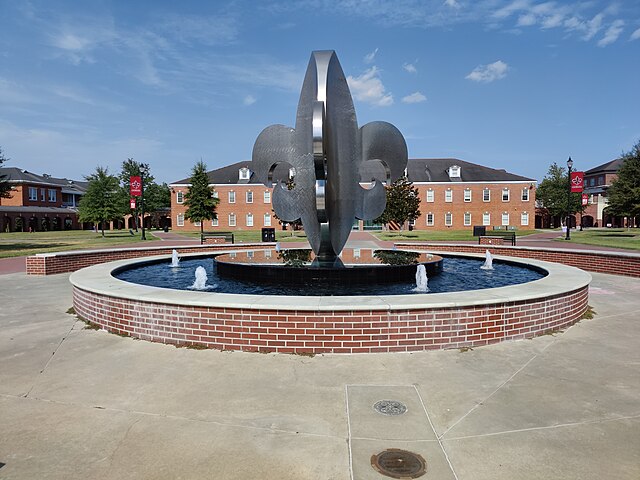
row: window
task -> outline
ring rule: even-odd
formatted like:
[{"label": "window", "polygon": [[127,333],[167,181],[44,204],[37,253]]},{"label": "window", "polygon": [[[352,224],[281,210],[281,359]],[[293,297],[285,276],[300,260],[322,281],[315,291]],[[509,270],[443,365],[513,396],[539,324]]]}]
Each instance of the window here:
[{"label": "window", "polygon": [[212,198],[218,199],[219,197],[219,192],[215,190],[214,190],[212,194]]},{"label": "window", "polygon": [[504,226],[508,226],[509,224],[509,215],[507,212],[503,212],[502,215],[502,220],[501,224]]},{"label": "window", "polygon": [[236,200],[236,196],[234,191],[229,191],[228,194],[228,202],[231,204],[235,203]]},{"label": "window", "polygon": [[247,251],[247,259],[253,259],[254,257],[254,251]]},{"label": "window", "polygon": [[590,186],[595,186],[595,178],[591,178],[590,181]]},{"label": "window", "polygon": [[428,189],[426,193],[426,201],[429,202],[434,202],[434,192],[432,189]]},{"label": "window", "polygon": [[447,226],[451,226],[452,224],[452,214],[451,212],[447,212],[445,215],[445,225]]},{"label": "window", "polygon": [[426,217],[426,222],[427,226],[433,226],[434,224],[434,214],[430,212],[429,212]]},{"label": "window", "polygon": [[177,226],[181,227],[184,226],[184,214],[181,213],[177,215]]},{"label": "window", "polygon": [[218,227],[219,225],[219,221],[217,217],[216,215],[216,217],[212,219],[211,224],[212,227]]},{"label": "window", "polygon": [[482,224],[485,226],[487,226],[491,225],[491,218],[490,213],[486,212],[484,213],[483,214],[483,220]]},{"label": "window", "polygon": [[453,192],[451,189],[447,189],[445,192],[445,202],[452,202],[453,200]]},{"label": "window", "polygon": [[37,201],[38,195],[38,193],[37,188],[33,187],[29,187],[29,200],[33,201]]},{"label": "window", "polygon": [[521,225],[524,226],[528,226],[529,224],[529,217],[528,212],[522,212],[521,215]]},{"label": "window", "polygon": [[472,193],[470,189],[466,189],[464,192],[464,202],[471,202],[472,200]]},{"label": "window", "polygon": [[488,188],[483,190],[483,202],[489,202],[490,200],[490,191]]},{"label": "window", "polygon": [[469,212],[465,212],[464,217],[464,225],[466,226],[470,226],[471,224],[471,213]]},{"label": "window", "polygon": [[246,203],[253,203],[253,192],[251,191],[247,191],[246,194]]},{"label": "window", "polygon": [[46,199],[46,190],[45,188],[41,188],[40,191],[40,199],[43,203]]},{"label": "window", "polygon": [[246,213],[246,226],[248,227],[252,227],[253,225],[253,217],[252,213],[248,213],[247,215]]},{"label": "window", "polygon": [[263,222],[264,226],[268,227],[271,226],[271,216],[269,213],[265,213],[264,215]]},{"label": "window", "polygon": [[522,201],[529,201],[529,189],[530,188],[526,187],[522,190]]},{"label": "window", "polygon": [[197,221],[192,223],[194,224],[192,225],[199,227],[201,226],[201,221]]},{"label": "window", "polygon": [[234,214],[229,214],[228,217],[228,224],[231,228],[232,226],[235,227],[236,225],[236,215]]},{"label": "window", "polygon": [[177,193],[176,191],[176,203],[179,204],[183,204],[184,200],[184,195],[182,191],[178,191]]},{"label": "window", "polygon": [[51,202],[56,202],[57,199],[56,190],[50,189],[48,191],[48,201]]},{"label": "window", "polygon": [[248,180],[250,177],[250,171],[248,168],[244,167],[239,169],[239,180]]},{"label": "window", "polygon": [[506,188],[502,190],[502,201],[504,202],[508,202],[510,198],[510,190],[507,188]]},{"label": "window", "polygon": [[459,179],[460,177],[460,170],[461,170],[460,166],[454,165],[449,167],[448,172],[449,177]]},{"label": "window", "polygon": [[271,192],[269,191],[265,191],[263,195],[264,204],[265,203],[270,203],[271,201]]},{"label": "window", "polygon": [[270,250],[264,250],[264,254],[265,258],[272,258],[272,251]]}]

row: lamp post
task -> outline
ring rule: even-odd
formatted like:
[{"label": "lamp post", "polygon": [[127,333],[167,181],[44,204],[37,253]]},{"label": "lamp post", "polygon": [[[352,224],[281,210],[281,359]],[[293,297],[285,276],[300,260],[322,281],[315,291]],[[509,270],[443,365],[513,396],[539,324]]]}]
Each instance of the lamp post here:
[{"label": "lamp post", "polygon": [[571,203],[571,173],[573,165],[573,162],[570,156],[567,161],[568,173],[568,184],[567,197],[568,201],[567,206],[566,229],[566,235],[565,240],[570,240],[570,225]]}]

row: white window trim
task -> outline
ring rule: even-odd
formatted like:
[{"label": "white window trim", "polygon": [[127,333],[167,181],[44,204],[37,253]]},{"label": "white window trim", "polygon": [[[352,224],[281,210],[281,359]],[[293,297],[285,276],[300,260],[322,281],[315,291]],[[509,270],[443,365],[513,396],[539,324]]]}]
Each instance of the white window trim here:
[{"label": "white window trim", "polygon": [[[37,201],[38,199],[38,188],[36,187],[29,187],[29,200],[32,201]],[[33,196],[32,194],[33,192]]]},{"label": "white window trim", "polygon": [[246,191],[245,194],[246,203],[251,204],[253,203],[253,191],[249,190],[250,191]]},{"label": "white window trim", "polygon": [[[521,215],[521,225],[524,226],[528,226],[529,224],[529,216],[528,212],[522,212]],[[525,220],[526,218],[526,222]]]},{"label": "white window trim", "polygon": [[184,202],[184,193],[181,191],[177,191],[176,194],[176,203],[179,204],[183,204]]},{"label": "white window trim", "polygon": [[267,204],[271,203],[271,192],[269,191],[265,191],[263,194],[263,202]]},{"label": "white window trim", "polygon": [[434,192],[432,189],[428,189],[426,193],[426,202],[431,203],[435,202],[434,197],[435,197]]},{"label": "white window trim", "polygon": [[491,225],[491,214],[487,212],[486,212],[484,213],[483,214],[483,226],[487,226]]},{"label": "white window trim", "polygon": [[216,217],[211,220],[211,226],[214,227],[218,227],[219,225],[219,221],[217,217]]},{"label": "white window trim", "polygon": [[236,202],[236,195],[235,191],[229,191],[228,194],[228,203],[231,204],[235,204]]},{"label": "white window trim", "polygon": [[231,227],[235,227],[237,223],[237,219],[235,214],[232,213],[228,215],[228,225]]},{"label": "white window trim", "polygon": [[[503,212],[501,216],[501,225],[504,226],[508,226],[510,217],[508,212]],[[505,221],[505,216],[506,218],[506,224]]]},{"label": "white window trim", "polygon": [[[426,225],[429,226],[434,226],[434,215],[432,212],[428,212],[426,216]],[[429,219],[431,219],[431,222],[429,222]]]},{"label": "white window trim", "polygon": [[[464,215],[464,226],[471,226],[472,222],[472,217],[470,212],[465,212]],[[468,222],[467,220],[468,217]]]},{"label": "white window trim", "polygon": [[[491,200],[491,190],[487,188],[486,188],[484,189],[483,190],[483,202],[490,202]],[[485,192],[488,193],[488,197],[486,200],[485,197]]]},{"label": "white window trim", "polygon": [[[522,191],[522,198],[521,196],[522,201],[526,201],[528,202],[530,198],[529,188],[528,187],[524,187]],[[526,199],[525,196],[525,192],[526,194]]]},{"label": "white window trim", "polygon": [[253,220],[253,214],[251,213],[247,213],[245,217],[245,223],[247,227],[252,227],[254,223]]},{"label": "white window trim", "polygon": [[271,221],[271,215],[267,213],[263,215],[263,223],[265,227],[270,227],[272,222]]},{"label": "white window trim", "polygon": [[472,200],[472,191],[469,189],[465,189],[464,192],[464,202],[471,202]]},{"label": "white window trim", "polygon": [[453,201],[453,193],[452,189],[448,188],[450,189],[445,190],[445,203],[452,203]]},{"label": "white window trim", "polygon": [[177,215],[176,222],[177,226],[182,227],[184,226],[184,214],[180,213],[178,214]]},{"label": "white window trim", "polygon": [[[506,202],[505,203],[510,201],[510,189],[506,188],[502,190],[501,194],[502,202]],[[506,201],[505,198],[505,192],[506,194]]]},{"label": "white window trim", "polygon": [[[446,212],[445,215],[445,226],[452,226],[453,224],[453,214],[450,212]],[[449,222],[447,222],[447,217],[449,217]]]}]

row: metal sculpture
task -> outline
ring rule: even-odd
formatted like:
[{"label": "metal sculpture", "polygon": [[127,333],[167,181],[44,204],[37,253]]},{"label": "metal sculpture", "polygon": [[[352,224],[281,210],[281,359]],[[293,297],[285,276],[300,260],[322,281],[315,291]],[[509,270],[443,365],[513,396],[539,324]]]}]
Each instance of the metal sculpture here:
[{"label": "metal sculpture", "polygon": [[[319,259],[334,260],[341,252],[352,229],[354,219],[373,220],[383,213],[386,203],[385,184],[400,177],[407,166],[407,148],[403,136],[394,125],[384,122],[371,122],[358,129],[355,111],[347,82],[337,57],[334,51],[314,51],[308,65],[298,105],[295,129],[282,125],[272,125],[262,130],[254,145],[252,158],[253,168],[258,180],[271,187],[275,181],[272,202],[275,213],[282,221],[291,222],[301,219],[310,245]],[[277,178],[277,170],[290,172],[290,178]]]}]

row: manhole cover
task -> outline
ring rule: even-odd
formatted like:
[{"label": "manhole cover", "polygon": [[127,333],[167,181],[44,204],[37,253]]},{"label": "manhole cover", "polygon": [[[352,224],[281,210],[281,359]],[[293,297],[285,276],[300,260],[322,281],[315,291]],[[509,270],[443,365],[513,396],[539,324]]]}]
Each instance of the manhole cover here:
[{"label": "manhole cover", "polygon": [[373,406],[374,410],[381,414],[388,415],[401,415],[406,413],[407,409],[406,405],[398,401],[392,400],[382,400],[377,402]]},{"label": "manhole cover", "polygon": [[373,468],[383,475],[393,478],[400,479],[412,479],[417,478],[425,474],[427,466],[423,457],[418,454],[399,449],[388,449],[380,453],[371,457],[371,463]]}]

